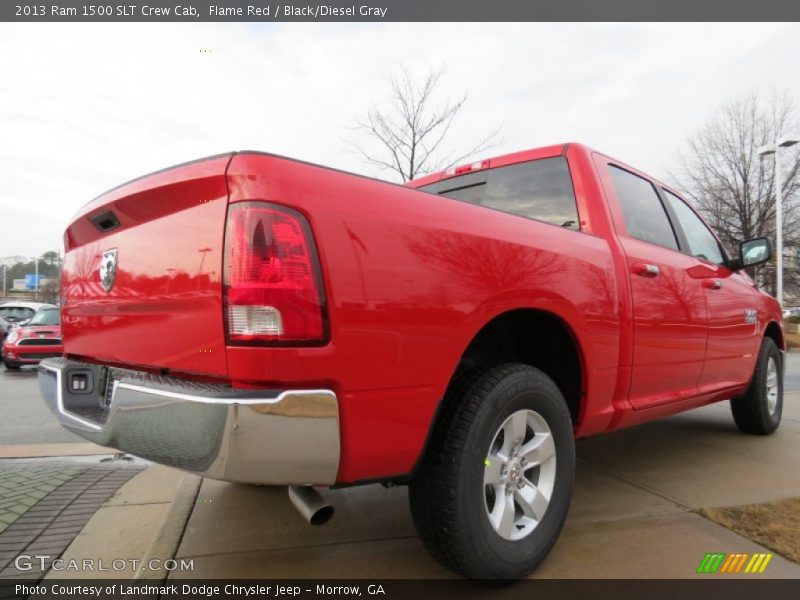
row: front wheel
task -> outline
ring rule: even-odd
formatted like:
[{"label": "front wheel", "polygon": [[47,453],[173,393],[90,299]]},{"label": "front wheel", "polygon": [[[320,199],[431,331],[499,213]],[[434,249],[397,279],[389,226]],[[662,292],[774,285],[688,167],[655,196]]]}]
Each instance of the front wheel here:
[{"label": "front wheel", "polygon": [[19,370],[21,365],[10,361],[4,360],[3,363],[7,370]]},{"label": "front wheel", "polygon": [[532,572],[551,550],[563,525],[570,502],[575,468],[575,455],[572,425],[566,402],[554,382],[539,370],[526,365],[507,364],[465,372],[453,383],[445,398],[425,454],[410,483],[409,498],[415,526],[427,549],[440,564],[457,573],[476,579],[517,579]]},{"label": "front wheel", "polygon": [[760,435],[772,434],[779,426],[782,414],[783,394],[783,357],[774,341],[768,337],[763,339],[750,385],[744,394],[731,400],[731,407],[734,420],[738,428],[745,433]]}]

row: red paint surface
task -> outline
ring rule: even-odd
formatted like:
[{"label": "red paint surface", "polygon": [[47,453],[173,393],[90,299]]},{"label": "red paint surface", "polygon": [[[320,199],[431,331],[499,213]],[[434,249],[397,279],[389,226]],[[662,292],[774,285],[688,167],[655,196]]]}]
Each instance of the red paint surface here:
[{"label": "red paint surface", "polygon": [[[444,176],[437,173],[404,187],[271,155],[246,153],[209,159],[151,175],[106,193],[79,212],[65,235],[63,330],[67,354],[90,360],[170,371],[192,377],[222,379],[240,387],[327,387],[339,394],[342,441],[340,483],[404,474],[412,468],[423,447],[435,410],[468,344],[485,324],[509,310],[531,308],[552,313],[569,328],[579,348],[586,396],[575,435],[589,435],[640,422],[731,396],[746,387],[766,324],[781,322],[777,302],[755,289],[747,277],[628,237],[605,170],[610,159],[571,143],[490,159],[489,168],[565,153],[573,179],[582,231],[578,232],[413,190]],[[295,209],[307,219],[319,254],[329,331],[327,344],[309,347],[238,347],[225,345],[221,275],[227,205],[255,199]],[[118,248],[118,281],[108,294],[100,284],[98,270],[100,254]],[[87,219],[111,208],[122,225],[103,235]],[[670,277],[649,279],[631,272],[640,261],[657,262]],[[757,308],[758,324],[744,327],[744,308]],[[703,285],[711,277],[725,280],[724,294]]]}]

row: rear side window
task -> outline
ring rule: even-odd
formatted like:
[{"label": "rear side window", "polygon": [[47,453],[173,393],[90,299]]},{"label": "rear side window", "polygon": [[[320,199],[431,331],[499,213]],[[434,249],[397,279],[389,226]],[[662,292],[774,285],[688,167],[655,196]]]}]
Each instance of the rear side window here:
[{"label": "rear side window", "polygon": [[565,157],[554,157],[476,172],[448,179],[420,188],[422,190],[521,216],[572,229],[580,229],[574,192],[567,163]]},{"label": "rear side window", "polygon": [[678,243],[665,209],[654,187],[649,181],[622,169],[609,164],[609,171],[625,220],[629,234],[635,238],[675,250],[679,249]]},{"label": "rear side window", "polygon": [[695,257],[709,261],[716,264],[723,264],[725,260],[719,245],[715,237],[703,222],[685,202],[667,190],[664,190],[666,198],[679,222],[689,246],[690,253]]}]

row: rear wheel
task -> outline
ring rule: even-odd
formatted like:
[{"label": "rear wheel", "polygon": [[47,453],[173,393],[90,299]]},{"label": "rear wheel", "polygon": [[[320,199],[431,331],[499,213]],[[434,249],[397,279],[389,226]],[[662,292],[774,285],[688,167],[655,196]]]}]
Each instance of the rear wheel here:
[{"label": "rear wheel", "polygon": [[3,363],[7,370],[19,370],[21,365],[18,363],[13,362],[5,360],[4,359]]},{"label": "rear wheel", "polygon": [[542,372],[527,365],[507,364],[465,372],[451,385],[434,428],[427,451],[411,481],[409,493],[412,516],[423,542],[435,559],[448,569],[471,578],[486,579],[516,579],[532,572],[550,551],[563,525],[570,501],[575,465],[574,441],[569,411],[557,386]]},{"label": "rear wheel", "polygon": [[749,388],[743,395],[731,400],[731,407],[734,420],[737,426],[742,432],[759,435],[769,435],[777,429],[781,421],[783,398],[783,357],[774,341],[768,337],[763,339],[752,378]]}]

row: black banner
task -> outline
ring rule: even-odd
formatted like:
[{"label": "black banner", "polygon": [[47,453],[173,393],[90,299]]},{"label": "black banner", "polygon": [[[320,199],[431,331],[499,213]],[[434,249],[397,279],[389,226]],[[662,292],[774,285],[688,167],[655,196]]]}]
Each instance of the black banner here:
[{"label": "black banner", "polygon": [[684,580],[525,580],[514,582],[477,582],[460,579],[446,580],[419,579],[415,580],[194,580],[169,579],[165,581],[80,579],[30,581],[0,579],[0,598],[29,598],[33,600],[77,599],[116,600],[193,600],[197,599],[214,600],[241,598],[256,600],[274,599],[373,598],[377,600],[427,597],[464,599],[518,600],[522,598],[545,598],[549,600],[573,600],[577,598],[599,598],[663,600],[707,600],[712,597],[728,600],[751,600],[755,598],[767,598],[771,600],[795,600],[800,594],[800,580],[769,580],[718,576]]},{"label": "black banner", "polygon": [[572,21],[638,22],[643,21],[800,21],[800,3],[795,0],[646,0],[331,0],[319,3],[290,0],[138,0],[107,1],[67,0],[0,0],[0,21],[23,22],[224,22],[241,21],[264,22],[308,21],[327,22],[399,22],[437,21],[441,22]]}]

